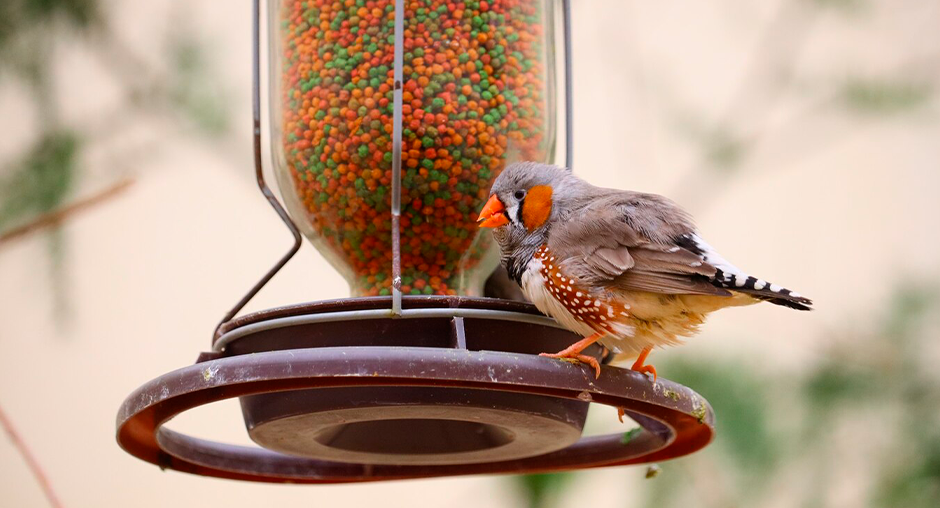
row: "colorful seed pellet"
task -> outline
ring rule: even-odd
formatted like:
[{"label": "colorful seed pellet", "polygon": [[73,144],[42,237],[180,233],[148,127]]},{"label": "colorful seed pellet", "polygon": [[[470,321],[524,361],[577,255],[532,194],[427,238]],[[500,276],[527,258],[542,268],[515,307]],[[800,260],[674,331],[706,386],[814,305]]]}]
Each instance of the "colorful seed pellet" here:
[{"label": "colorful seed pellet", "polygon": [[[405,3],[403,86],[401,262],[404,294],[464,294],[478,292],[470,273],[488,247],[488,235],[481,237],[474,221],[494,179],[507,162],[515,160],[548,160],[552,139],[548,89],[552,84],[544,48],[550,43],[543,28],[547,0],[500,0],[478,1],[410,0]],[[297,200],[311,226],[313,239],[338,268],[346,269],[355,295],[388,295],[391,287],[391,196],[394,30],[394,0],[282,0],[278,8],[281,52],[279,63],[283,154]]]}]

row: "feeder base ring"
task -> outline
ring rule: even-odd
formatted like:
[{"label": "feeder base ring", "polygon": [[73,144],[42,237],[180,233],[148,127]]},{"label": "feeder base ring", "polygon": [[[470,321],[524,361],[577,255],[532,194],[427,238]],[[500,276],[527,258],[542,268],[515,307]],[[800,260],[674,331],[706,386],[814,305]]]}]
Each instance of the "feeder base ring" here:
[{"label": "feeder base ring", "polygon": [[[606,367],[598,380],[577,366],[541,357],[489,352],[474,352],[419,348],[375,348],[344,351],[337,348],[279,351],[217,359],[179,369],[143,385],[124,402],[117,419],[117,441],[130,454],[164,468],[201,475],[251,481],[287,483],[340,483],[477,474],[518,474],[657,462],[689,454],[707,445],[714,436],[713,414],[707,402],[693,391],[661,378],[654,384],[645,376],[625,369]],[[442,386],[498,390],[591,401],[625,409],[645,430],[627,441],[622,433],[584,438],[560,451],[529,458],[489,463],[454,465],[390,465],[354,464],[297,457],[260,448],[224,444],[188,436],[162,427],[172,417],[200,405],[238,396],[328,386]],[[458,362],[465,367],[457,376],[432,375],[422,379],[403,377],[396,366],[402,361],[420,361],[426,365],[442,367]],[[525,381],[528,373],[552,381],[537,384]],[[376,373],[368,376],[356,372],[353,363]],[[516,375],[503,375],[509,369]]]},{"label": "feeder base ring", "polygon": [[[631,370],[605,366],[597,379],[589,366],[536,356],[536,352],[558,350],[579,339],[538,314],[534,306],[499,300],[455,297],[417,297],[403,299],[404,317],[381,312],[390,303],[387,298],[319,302],[255,313],[225,324],[216,340],[219,352],[202,354],[198,362],[145,383],[126,399],[117,416],[117,441],[129,454],[162,467],[195,474],[250,481],[290,483],[341,483],[478,474],[519,474],[656,462],[689,454],[707,445],[714,436],[713,414],[707,402],[692,390],[661,378],[656,381]],[[166,422],[189,409],[229,398],[240,398],[249,435],[266,448],[232,445],[188,436],[165,427]],[[583,426],[588,404],[593,402],[623,409],[644,431],[577,438]],[[520,431],[555,426],[554,440],[519,438]],[[464,434],[458,439],[422,440],[431,432]],[[599,358],[602,349],[595,347],[585,352]],[[475,442],[465,433],[480,433]],[[399,438],[403,443],[382,442]]]}]

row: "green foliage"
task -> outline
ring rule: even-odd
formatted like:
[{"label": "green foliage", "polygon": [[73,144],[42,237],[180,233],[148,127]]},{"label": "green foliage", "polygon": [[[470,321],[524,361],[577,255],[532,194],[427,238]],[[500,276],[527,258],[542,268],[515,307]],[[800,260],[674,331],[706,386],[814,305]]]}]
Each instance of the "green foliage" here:
[{"label": "green foliage", "polygon": [[719,130],[715,130],[703,138],[703,146],[705,153],[705,159],[716,169],[726,172],[731,172],[739,167],[743,159],[747,152],[748,147],[744,141],[729,132]]},{"label": "green foliage", "polygon": [[[828,354],[818,366],[804,378],[802,392],[812,414],[810,418],[820,420],[828,419],[835,411],[879,402],[890,403],[901,401],[910,403],[930,395],[933,380],[917,376],[917,348],[918,334],[924,319],[936,304],[938,295],[934,289],[911,284],[906,284],[888,296],[885,306],[887,310],[880,323],[875,325],[876,332],[854,344],[849,350],[837,350]],[[871,365],[873,359],[866,357],[867,351],[878,348],[880,344],[886,345],[893,356],[877,358],[879,365]]]},{"label": "green foliage", "polygon": [[[657,476],[661,478],[646,483],[647,487],[645,494],[645,506],[652,508],[666,508],[674,506],[679,506],[677,503],[677,498],[684,490],[684,486],[689,480],[687,473],[681,465],[675,462],[667,462],[660,465],[660,471]],[[672,483],[677,481],[681,484],[678,488]]]},{"label": "green foliage", "polygon": [[203,131],[211,135],[217,135],[225,133],[229,129],[228,100],[224,91],[208,70],[212,68],[204,53],[203,46],[190,36],[182,35],[173,38],[170,47],[170,58],[175,70],[170,83],[169,96],[174,105],[178,108]]},{"label": "green foliage", "polygon": [[904,285],[902,289],[894,292],[888,303],[888,313],[881,327],[881,334],[899,341],[907,342],[913,338],[924,319],[938,302],[940,295],[934,286],[926,286],[909,283]]},{"label": "green foliage", "polygon": [[734,126],[726,124],[714,124],[701,115],[690,111],[683,114],[676,119],[676,126],[680,133],[700,150],[703,162],[720,176],[730,176],[740,168],[751,148],[750,143],[736,132]]},{"label": "green foliage", "polygon": [[670,379],[690,387],[708,400],[716,414],[717,435],[713,444],[686,462],[682,460],[661,464],[662,478],[647,484],[646,506],[660,508],[676,506],[689,495],[699,500],[699,493],[690,490],[696,474],[695,468],[705,467],[713,472],[708,476],[733,474],[735,482],[739,484],[740,498],[715,500],[707,504],[701,501],[696,506],[723,506],[723,502],[736,502],[745,506],[744,499],[756,498],[780,462],[781,451],[776,442],[780,437],[768,419],[777,410],[771,386],[759,373],[750,369],[748,363],[714,362],[680,357],[663,363],[660,372],[668,372]]},{"label": "green foliage", "polygon": [[21,3],[21,7],[27,21],[34,23],[39,22],[47,22],[59,18],[66,20],[69,24],[79,28],[87,28],[93,23],[100,20],[100,12],[97,0],[20,0],[20,2],[13,1],[12,4]]},{"label": "green foliage", "polygon": [[50,24],[60,21],[71,27],[80,30],[87,29],[101,20],[98,0],[3,0],[0,4],[0,54],[8,42],[17,36],[30,30],[43,29],[48,29]]},{"label": "green foliage", "polygon": [[513,477],[513,481],[522,492],[527,501],[528,508],[545,508],[551,506],[554,498],[569,483],[573,476],[573,473],[547,473],[543,474],[520,475]]},{"label": "green foliage", "polygon": [[621,444],[626,445],[630,443],[634,438],[643,432],[642,428],[637,427],[629,430],[630,431],[625,432],[621,438]]},{"label": "green foliage", "polygon": [[21,163],[5,178],[0,183],[0,231],[35,214],[48,212],[60,206],[69,194],[75,180],[76,158],[80,145],[79,140],[75,134],[68,131],[55,131],[47,134],[37,142]]},{"label": "green foliage", "polygon": [[923,508],[934,507],[940,497],[940,416],[936,409],[940,404],[940,382],[932,368],[923,369],[919,363],[920,343],[934,338],[923,330],[924,320],[937,310],[938,293],[934,286],[919,286],[911,284],[896,292],[889,301],[889,311],[881,327],[881,335],[890,341],[901,355],[898,375],[888,386],[894,389],[882,395],[882,404],[901,402],[899,435],[889,458],[885,462],[873,500],[877,506]]},{"label": "green foliage", "polygon": [[[46,231],[52,222],[33,222],[41,215],[63,207],[78,183],[81,152],[86,146],[100,146],[126,129],[123,125],[162,117],[212,135],[228,131],[227,100],[223,82],[212,75],[212,67],[190,32],[178,30],[173,35],[167,57],[168,65],[153,65],[133,52],[131,46],[116,38],[119,32],[110,28],[108,13],[99,0],[0,0],[0,70],[29,90],[29,99],[36,118],[35,144],[0,164],[0,234],[22,225],[25,232]],[[113,111],[66,123],[61,112],[60,96],[71,91],[68,81],[58,83],[57,78],[67,79],[53,68],[57,64],[56,51],[67,44],[78,44],[96,55],[118,81],[122,103]],[[69,239],[54,227],[48,236],[48,252],[56,302],[55,318],[60,321],[66,309],[65,270]],[[151,153],[157,148],[135,148]],[[122,167],[118,159],[112,166]],[[152,143],[158,147],[161,140]]]},{"label": "green foliage", "polygon": [[848,13],[856,13],[862,11],[868,6],[868,2],[865,0],[810,0],[819,7],[836,9]]},{"label": "green foliage", "polygon": [[879,388],[877,380],[871,376],[869,372],[856,366],[833,359],[826,362],[807,376],[802,389],[805,399],[813,413],[810,418],[822,419],[833,410],[847,403],[870,401],[869,397]]},{"label": "green foliage", "polygon": [[714,446],[722,449],[742,473],[746,482],[753,486],[762,483],[777,461],[780,454],[769,425],[769,415],[776,409],[773,405],[774,397],[766,380],[758,373],[749,369],[747,363],[717,363],[682,358],[665,363],[661,371],[669,373],[670,379],[692,388],[709,401],[716,415],[717,435]]},{"label": "green foliage", "polygon": [[855,78],[848,81],[844,84],[840,92],[840,96],[845,106],[851,111],[865,114],[880,115],[896,114],[912,110],[925,104],[932,97],[932,90],[927,85],[898,80],[884,80]]},{"label": "green foliage", "polygon": [[876,505],[887,508],[897,507],[916,508],[934,508],[940,498],[940,436],[934,435],[919,446],[918,453],[912,454],[909,461],[888,474],[880,483],[875,498]]},{"label": "green foliage", "polygon": [[[869,482],[860,484],[869,506],[925,508],[935,506],[940,496],[940,431],[940,380],[932,367],[920,361],[924,343],[932,338],[925,320],[936,312],[940,298],[933,285],[902,284],[886,298],[885,314],[870,324],[871,333],[853,334],[851,341],[841,345],[794,382],[747,369],[747,364],[710,363],[682,358],[661,365],[661,371],[676,381],[691,387],[710,401],[716,413],[718,435],[714,444],[693,457],[665,464],[663,470],[669,482],[650,482],[646,505],[661,508],[677,505],[677,501],[702,497],[689,485],[702,484],[702,478],[723,478],[720,484],[733,485],[736,478],[741,481],[732,491],[710,492],[708,506],[760,504],[760,485],[781,471],[798,471],[800,489],[793,494],[799,505],[807,507],[828,507],[827,492],[842,472],[832,447],[845,424],[876,415],[886,416],[870,429],[871,440],[885,444],[871,445],[874,473]],[[788,412],[800,415],[794,430],[774,420]],[[774,390],[782,385],[781,393],[800,395],[782,402]]]}]

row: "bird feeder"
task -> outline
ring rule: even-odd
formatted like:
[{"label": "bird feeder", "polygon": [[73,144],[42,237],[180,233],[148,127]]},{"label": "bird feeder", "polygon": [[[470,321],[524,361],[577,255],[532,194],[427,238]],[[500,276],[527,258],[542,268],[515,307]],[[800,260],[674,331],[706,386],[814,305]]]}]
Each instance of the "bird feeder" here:
[{"label": "bird feeder", "polygon": [[[495,177],[506,164],[520,160],[553,161],[557,141],[556,72],[564,70],[566,162],[571,167],[571,91],[569,9],[567,0],[272,0],[268,2],[269,136],[283,207],[266,184],[261,161],[260,6],[254,1],[254,163],[259,188],[293,234],[294,246],[225,316],[214,334],[211,351],[201,354],[196,363],[149,381],[126,399],[117,417],[117,442],[132,455],[165,468],[216,477],[284,483],[336,483],[473,474],[541,472],[651,462],[681,456],[704,447],[714,434],[709,404],[690,389],[623,369],[606,366],[598,379],[586,366],[536,356],[539,352],[560,350],[579,339],[527,303],[483,297],[483,284],[499,261],[488,236],[474,222]],[[353,297],[277,308],[236,317],[243,307],[300,248],[303,234],[347,280]],[[239,397],[247,431],[257,447],[236,446],[188,436],[165,427],[169,419],[196,406]],[[581,437],[590,403],[619,407],[643,428],[639,433]],[[556,25],[563,29],[563,50],[556,51]],[[603,360],[605,351],[594,345],[584,352]]]}]

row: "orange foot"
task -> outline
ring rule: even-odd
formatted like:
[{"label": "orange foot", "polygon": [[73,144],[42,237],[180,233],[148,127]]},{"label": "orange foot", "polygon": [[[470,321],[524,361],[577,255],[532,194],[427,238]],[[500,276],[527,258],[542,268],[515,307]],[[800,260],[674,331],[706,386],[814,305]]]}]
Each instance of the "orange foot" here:
[{"label": "orange foot", "polygon": [[625,417],[625,412],[624,408],[619,407],[617,408],[618,414],[618,419],[620,423],[624,423],[623,420],[624,415]]},{"label": "orange foot", "polygon": [[596,377],[600,376],[601,369],[597,360],[591,356],[568,352],[566,350],[558,353],[542,353],[538,356],[567,360],[573,360],[587,364],[594,368]]},{"label": "orange foot", "polygon": [[651,365],[646,365],[644,364],[651,350],[651,347],[646,347],[640,354],[631,368],[633,370],[645,374],[652,374],[654,383],[657,379],[657,373],[655,367]]},{"label": "orange foot", "polygon": [[600,377],[601,369],[600,364],[594,357],[581,354],[582,351],[603,336],[600,332],[582,340],[557,353],[542,353],[538,356],[548,357],[565,360],[573,360],[587,364],[594,368],[596,377]]}]

